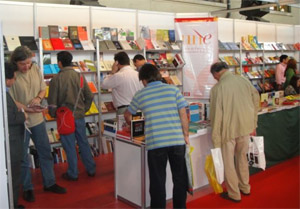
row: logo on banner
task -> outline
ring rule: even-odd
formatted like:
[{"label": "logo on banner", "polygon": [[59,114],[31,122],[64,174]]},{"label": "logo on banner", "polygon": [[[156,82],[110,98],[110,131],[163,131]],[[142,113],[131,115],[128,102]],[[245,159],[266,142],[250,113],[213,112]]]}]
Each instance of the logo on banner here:
[{"label": "logo on banner", "polygon": [[193,35],[182,35],[182,39],[184,43],[184,44],[189,45],[197,45],[210,44],[210,40],[212,39],[212,34],[209,34],[203,35],[194,29],[192,30],[196,33]]}]

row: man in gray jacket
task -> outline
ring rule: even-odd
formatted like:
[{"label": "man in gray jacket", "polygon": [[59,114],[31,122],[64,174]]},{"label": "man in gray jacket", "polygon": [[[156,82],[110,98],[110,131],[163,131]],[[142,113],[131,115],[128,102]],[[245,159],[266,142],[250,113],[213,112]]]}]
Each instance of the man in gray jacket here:
[{"label": "man in gray jacket", "polygon": [[[76,140],[80,150],[81,159],[87,171],[88,176],[94,176],[96,166],[92,156],[89,144],[86,136],[85,114],[89,109],[93,100],[93,95],[84,77],[82,77],[83,81],[83,85],[80,93],[81,83],[81,74],[75,71],[72,66],[72,54],[66,51],[62,51],[57,54],[57,60],[60,71],[56,76],[54,76],[50,83],[49,89],[48,104],[53,107],[57,106],[58,107],[65,106],[74,112],[75,124],[75,133],[60,136],[63,147],[66,152],[68,164],[68,171],[61,176],[66,180],[73,181],[78,180],[77,156],[75,147],[76,145]],[[49,108],[50,116],[55,117],[56,108]],[[75,111],[74,108],[78,94],[79,97]]]}]

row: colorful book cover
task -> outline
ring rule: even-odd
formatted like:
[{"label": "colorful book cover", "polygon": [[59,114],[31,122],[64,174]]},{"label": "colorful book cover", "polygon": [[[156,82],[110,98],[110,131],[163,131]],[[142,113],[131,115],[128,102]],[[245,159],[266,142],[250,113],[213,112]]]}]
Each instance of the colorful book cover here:
[{"label": "colorful book cover", "polygon": [[92,93],[98,93],[98,91],[94,83],[95,82],[90,81],[89,80],[88,85]]},{"label": "colorful book cover", "polygon": [[68,26],[69,36],[69,37],[71,40],[74,39],[78,39],[79,38],[78,34],[78,30],[77,26]]},{"label": "colorful book cover", "polygon": [[64,45],[62,41],[62,39],[58,38],[50,38],[51,43],[54,50],[63,50],[65,49]]},{"label": "colorful book cover", "polygon": [[59,38],[59,29],[58,25],[48,25],[49,33],[50,38]]},{"label": "colorful book cover", "polygon": [[118,41],[118,29],[116,28],[110,28],[111,41]]},{"label": "colorful book cover", "polygon": [[80,41],[86,41],[88,40],[87,27],[85,26],[79,26],[77,27],[78,33],[78,37]]},{"label": "colorful book cover", "polygon": [[51,41],[48,39],[43,39],[42,42],[43,50],[48,51],[54,50],[53,49],[53,47]]},{"label": "colorful book cover", "polygon": [[65,38],[63,39],[62,40],[62,41],[66,50],[74,50],[75,49],[73,45],[71,40],[69,38]]}]

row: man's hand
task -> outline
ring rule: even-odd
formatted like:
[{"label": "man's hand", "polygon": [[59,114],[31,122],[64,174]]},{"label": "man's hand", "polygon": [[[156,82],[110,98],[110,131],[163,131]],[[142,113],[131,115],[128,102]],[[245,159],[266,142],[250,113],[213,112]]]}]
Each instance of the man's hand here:
[{"label": "man's hand", "polygon": [[118,61],[115,61],[112,67],[112,74],[115,74],[118,70],[119,69],[118,66],[119,65]]},{"label": "man's hand", "polygon": [[251,134],[250,132],[250,136],[256,136],[256,130],[255,128]]},{"label": "man's hand", "polygon": [[36,98],[33,98],[29,104],[29,107],[36,106],[36,105],[40,105],[41,99],[38,97],[34,97]]},{"label": "man's hand", "polygon": [[184,136],[184,138],[186,145],[190,145],[189,138],[189,136]]}]

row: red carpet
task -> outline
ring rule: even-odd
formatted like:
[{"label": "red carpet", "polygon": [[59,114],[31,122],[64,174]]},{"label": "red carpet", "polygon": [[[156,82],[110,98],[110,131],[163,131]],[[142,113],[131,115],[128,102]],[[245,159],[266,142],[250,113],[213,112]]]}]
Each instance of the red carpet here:
[{"label": "red carpet", "polygon": [[242,201],[239,203],[235,203],[224,199],[215,194],[210,194],[196,200],[189,202],[187,205],[188,208],[299,208],[299,162],[300,158],[299,156],[285,162],[272,167],[266,170],[253,175],[250,177],[251,191],[251,196],[242,196]]},{"label": "red carpet", "polygon": [[[79,164],[79,172],[80,170],[79,180],[75,182],[69,182],[62,179],[61,174],[66,171],[67,163],[55,164],[55,171],[58,184],[67,188],[68,193],[63,195],[48,193],[43,191],[42,180],[41,174],[39,169],[33,170],[33,179],[35,190],[36,201],[33,203],[24,202],[21,197],[19,202],[27,207],[25,208],[134,208],[114,198],[114,183],[113,158],[113,154],[108,154],[95,158],[97,166],[97,172],[95,177],[88,177],[81,162]],[[268,169],[264,172],[260,172],[251,176],[250,181],[252,188],[250,196],[243,196],[241,203],[235,203],[225,200],[214,194],[209,194],[211,190],[209,187],[203,188],[192,196],[188,195],[188,208],[299,208],[299,164],[300,156],[292,159]],[[167,208],[172,208],[172,203],[168,203]],[[130,187],[127,191],[130,192]]]}]

